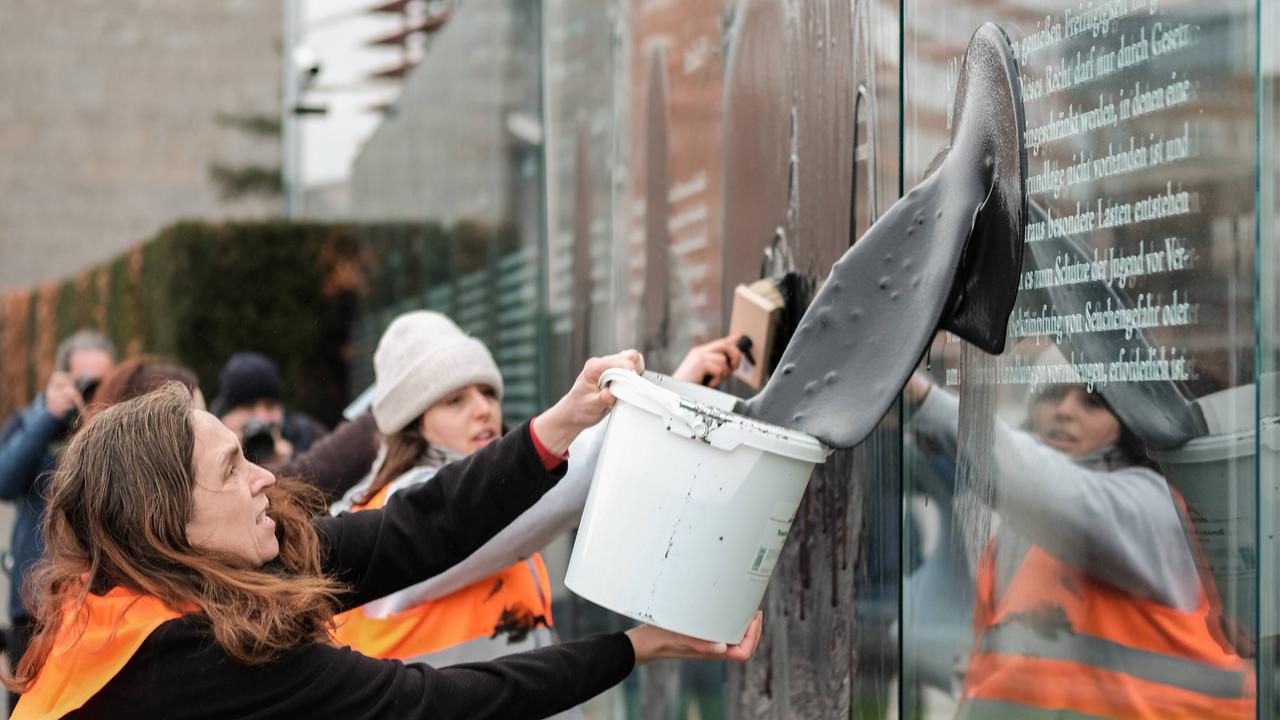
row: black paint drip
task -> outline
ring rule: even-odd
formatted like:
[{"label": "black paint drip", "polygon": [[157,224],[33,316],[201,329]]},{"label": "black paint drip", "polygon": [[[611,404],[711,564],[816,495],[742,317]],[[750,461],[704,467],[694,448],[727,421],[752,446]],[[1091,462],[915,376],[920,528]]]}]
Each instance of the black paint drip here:
[{"label": "black paint drip", "polygon": [[523,642],[537,626],[550,627],[545,615],[536,613],[521,605],[504,608],[497,623],[494,628],[491,637],[496,639],[500,636],[506,636],[509,643]]},{"label": "black paint drip", "polygon": [[888,409],[939,327],[948,329],[991,354],[1003,351],[1008,319],[1017,293],[1026,216],[1024,122],[1018,71],[1006,34],[989,22],[977,30],[968,46],[958,80],[950,149],[935,173],[894,204],[834,266],[828,280],[806,312],[768,384],[757,396],[739,405],[738,412],[813,435],[831,448],[851,447],[864,440]]}]

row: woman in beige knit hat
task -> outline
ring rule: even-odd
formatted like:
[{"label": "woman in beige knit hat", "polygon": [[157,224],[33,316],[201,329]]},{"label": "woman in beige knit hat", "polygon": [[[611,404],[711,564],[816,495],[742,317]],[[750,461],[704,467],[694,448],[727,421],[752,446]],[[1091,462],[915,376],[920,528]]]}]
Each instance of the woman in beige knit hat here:
[{"label": "woman in beige knit hat", "polygon": [[[365,654],[439,666],[481,661],[553,643],[550,581],[538,549],[576,520],[582,504],[573,500],[587,484],[575,478],[572,488],[522,516],[520,526],[509,526],[504,542],[489,546],[455,566],[445,575],[391,595],[338,617],[337,640]],[[504,382],[491,354],[484,345],[439,313],[419,311],[398,316],[383,334],[373,357],[376,379],[372,412],[385,441],[370,473],[330,509],[335,513],[381,507],[396,491],[430,482],[442,464],[460,460],[504,434],[501,404]],[[721,340],[693,349],[677,373],[690,379],[720,381],[737,365],[738,353],[732,342]],[[570,472],[577,478],[590,476],[598,447],[574,446]],[[548,467],[560,464],[562,457],[546,454],[543,459]]]},{"label": "woman in beige knit hat", "polygon": [[[501,405],[504,381],[489,350],[441,314],[419,310],[398,316],[382,335],[374,355],[376,382],[372,412],[384,444],[368,475],[331,508],[334,513],[380,508],[400,490],[429,483],[443,465],[463,459],[504,433]],[[395,595],[370,603],[337,617],[336,640],[367,655],[440,666],[484,660],[552,644],[549,580],[540,556],[536,553],[492,575],[439,599],[410,604],[393,612],[386,610],[398,601]],[[548,470],[564,459],[548,452],[535,434],[534,443]]]}]

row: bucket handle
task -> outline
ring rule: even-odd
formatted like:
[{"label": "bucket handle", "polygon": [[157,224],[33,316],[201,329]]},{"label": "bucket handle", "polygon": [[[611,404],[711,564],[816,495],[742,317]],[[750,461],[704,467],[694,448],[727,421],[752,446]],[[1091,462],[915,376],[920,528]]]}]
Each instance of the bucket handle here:
[{"label": "bucket handle", "polygon": [[[620,368],[611,368],[603,372],[598,383],[598,388],[603,389],[617,383],[631,390],[626,399],[629,403],[642,407],[662,418],[668,430],[676,434],[695,439],[705,439],[710,429],[701,417],[682,408],[679,395],[671,391],[661,388],[634,372]],[[677,428],[675,422],[684,427]]]}]

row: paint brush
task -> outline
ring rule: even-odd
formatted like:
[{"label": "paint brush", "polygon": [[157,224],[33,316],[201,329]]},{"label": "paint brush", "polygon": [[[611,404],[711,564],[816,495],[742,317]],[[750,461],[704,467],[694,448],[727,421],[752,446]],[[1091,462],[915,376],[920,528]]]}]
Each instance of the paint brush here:
[{"label": "paint brush", "polygon": [[734,372],[735,377],[756,389],[763,387],[772,369],[773,350],[780,318],[786,305],[781,287],[782,277],[760,279],[749,284],[739,284],[735,289],[728,334],[738,337],[737,347],[743,354],[742,361]]}]

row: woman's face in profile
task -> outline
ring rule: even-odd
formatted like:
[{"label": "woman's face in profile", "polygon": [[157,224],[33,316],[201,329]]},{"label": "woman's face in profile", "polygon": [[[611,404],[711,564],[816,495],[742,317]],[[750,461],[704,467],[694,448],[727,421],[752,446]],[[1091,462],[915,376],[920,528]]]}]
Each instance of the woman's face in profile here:
[{"label": "woman's face in profile", "polygon": [[186,529],[188,542],[195,548],[223,553],[243,560],[248,566],[258,567],[275,558],[279,552],[274,520],[268,516],[269,503],[265,491],[275,483],[275,476],[269,471],[248,461],[244,456],[238,438],[215,417],[207,412],[194,410],[191,415],[195,442],[193,453],[195,485],[192,491],[193,512]]},{"label": "woman's face in profile", "polygon": [[1103,405],[1098,397],[1087,392],[1082,388],[1071,388],[1055,403],[1044,401],[1036,404],[1034,425],[1043,442],[1074,459],[1117,444],[1120,434],[1120,423],[1112,413]]}]

